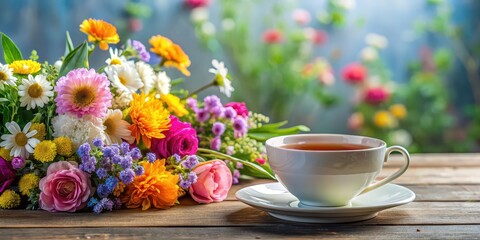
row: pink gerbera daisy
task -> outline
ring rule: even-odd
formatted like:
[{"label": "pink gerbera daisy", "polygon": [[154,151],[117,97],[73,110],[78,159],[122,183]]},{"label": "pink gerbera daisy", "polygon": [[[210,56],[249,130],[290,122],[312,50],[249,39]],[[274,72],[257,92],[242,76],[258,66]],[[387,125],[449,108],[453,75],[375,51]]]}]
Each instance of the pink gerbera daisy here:
[{"label": "pink gerbera daisy", "polygon": [[80,118],[81,117],[88,114],[94,116],[102,118],[106,115],[107,110],[111,105],[112,95],[109,88],[110,83],[107,77],[103,74],[96,73],[94,69],[88,70],[83,68],[70,71],[67,75],[59,79],[55,88],[57,95],[55,100],[58,114],[69,113],[73,114]]}]

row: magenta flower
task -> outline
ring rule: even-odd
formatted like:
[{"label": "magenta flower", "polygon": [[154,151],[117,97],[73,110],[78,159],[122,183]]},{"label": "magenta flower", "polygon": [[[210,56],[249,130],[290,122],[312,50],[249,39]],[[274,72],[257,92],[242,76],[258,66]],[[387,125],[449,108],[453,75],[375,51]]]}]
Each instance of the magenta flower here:
[{"label": "magenta flower", "polygon": [[365,92],[364,98],[365,102],[366,102],[373,105],[382,103],[388,100],[390,96],[389,92],[386,89],[382,87],[374,87],[367,89]]},{"label": "magenta flower", "polygon": [[12,167],[10,163],[11,162],[6,161],[4,158],[0,157],[0,195],[5,190],[11,185],[15,178],[15,171]]},{"label": "magenta flower", "polygon": [[205,7],[209,5],[210,1],[211,0],[184,0],[187,5],[192,8],[203,7]]},{"label": "magenta flower", "polygon": [[231,107],[236,111],[237,115],[245,117],[248,117],[249,113],[248,113],[249,111],[245,103],[243,102],[231,102],[227,104],[226,103],[225,107]]},{"label": "magenta flower", "polygon": [[170,120],[171,126],[169,130],[165,134],[166,137],[162,139],[153,139],[150,150],[156,154],[158,158],[166,158],[171,156],[177,154],[181,157],[188,155],[194,155],[198,148],[198,141],[195,129],[191,125],[190,123],[182,122],[174,116],[170,116]]},{"label": "magenta flower", "polygon": [[61,211],[74,212],[85,207],[92,192],[92,188],[89,175],[78,168],[76,163],[64,161],[54,162],[48,167],[46,176],[40,180],[39,185],[40,191],[41,191],[39,200],[41,208],[47,211],[54,212]]},{"label": "magenta flower", "polygon": [[365,79],[367,74],[367,70],[366,69],[362,64],[356,63],[352,63],[343,68],[342,72],[342,76],[344,80],[348,83],[353,84],[363,83]]},{"label": "magenta flower", "polygon": [[110,83],[107,77],[103,74],[96,73],[94,69],[88,70],[84,68],[72,70],[65,76],[59,79],[55,88],[57,95],[55,100],[58,114],[69,113],[73,114],[80,118],[85,115],[91,115],[102,118],[106,115],[107,110],[111,105],[112,95],[109,88]]}]

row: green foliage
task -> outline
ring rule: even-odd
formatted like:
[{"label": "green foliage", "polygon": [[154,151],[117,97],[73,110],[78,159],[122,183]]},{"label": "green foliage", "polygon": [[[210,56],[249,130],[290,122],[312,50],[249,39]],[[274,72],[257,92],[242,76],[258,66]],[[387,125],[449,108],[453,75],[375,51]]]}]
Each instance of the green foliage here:
[{"label": "green foliage", "polygon": [[83,42],[83,43],[73,50],[66,56],[60,69],[59,76],[64,76],[73,69],[80,68],[85,67],[83,68],[88,68],[89,64],[88,63],[88,46],[87,42]]},{"label": "green foliage", "polygon": [[21,60],[23,59],[22,55],[20,51],[13,41],[6,35],[3,33],[1,33],[2,42],[2,46],[4,57],[6,63],[9,64],[17,60]]}]

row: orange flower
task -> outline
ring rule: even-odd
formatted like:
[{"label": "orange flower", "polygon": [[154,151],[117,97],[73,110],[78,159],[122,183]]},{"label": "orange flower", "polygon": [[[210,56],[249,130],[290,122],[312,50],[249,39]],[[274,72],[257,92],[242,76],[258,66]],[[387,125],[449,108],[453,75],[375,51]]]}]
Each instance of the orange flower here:
[{"label": "orange flower", "polygon": [[130,104],[130,111],[129,115],[133,124],[129,128],[136,140],[138,144],[142,138],[144,145],[149,149],[151,145],[151,138],[163,139],[166,135],[162,134],[170,128],[170,115],[168,110],[164,108],[163,103],[161,100],[155,98],[153,94],[149,95],[143,94],[133,94],[133,99]]},{"label": "orange flower", "polygon": [[89,18],[91,19],[84,20],[80,26],[80,31],[88,35],[88,42],[94,42],[99,44],[100,49],[104,50],[104,51],[108,49],[108,44],[117,44],[120,40],[115,26],[109,23],[102,20],[98,20]]},{"label": "orange flower", "polygon": [[162,58],[164,66],[169,67],[174,67],[181,71],[185,76],[190,76],[190,73],[187,68],[189,67],[191,63],[189,58],[184,52],[181,47],[174,43],[169,39],[160,35],[150,37],[149,43],[153,46],[150,50]]},{"label": "orange flower", "polygon": [[178,175],[175,175],[168,171],[166,171],[165,164],[165,158],[151,163],[145,161],[140,163],[144,168],[145,172],[143,175],[135,177],[134,181],[126,187],[126,189],[121,199],[122,203],[125,203],[127,208],[136,208],[142,206],[142,210],[147,210],[153,205],[154,208],[166,209],[174,205],[178,198],[179,188],[177,184],[178,180]]}]

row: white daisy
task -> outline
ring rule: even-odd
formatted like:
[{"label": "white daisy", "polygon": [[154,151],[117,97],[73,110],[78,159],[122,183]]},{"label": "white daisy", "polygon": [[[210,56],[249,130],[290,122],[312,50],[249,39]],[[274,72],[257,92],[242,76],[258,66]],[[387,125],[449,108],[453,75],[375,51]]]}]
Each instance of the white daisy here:
[{"label": "white daisy", "polygon": [[381,35],[373,33],[368,33],[365,38],[365,42],[370,46],[375,47],[379,49],[383,49],[387,47],[388,43],[388,42],[387,38]]},{"label": "white daisy", "polygon": [[106,139],[104,130],[105,128],[102,119],[89,115],[85,115],[81,118],[76,117],[75,115],[65,114],[61,114],[56,116],[52,119],[52,124],[54,132],[53,135],[55,137],[65,136],[71,139],[75,147],[78,148],[82,144],[86,142],[90,142],[96,138],[100,138],[103,142]]},{"label": "white daisy", "polygon": [[105,71],[107,74],[109,79],[112,83],[113,87],[123,92],[127,92],[134,93],[139,89],[143,87],[144,85],[139,75],[134,66],[133,67],[129,64],[124,64],[120,65],[111,65],[106,68]]},{"label": "white daisy", "polygon": [[122,50],[109,48],[110,58],[109,58],[104,62],[107,63],[109,65],[121,65],[125,63],[127,63],[127,59],[122,54]]},{"label": "white daisy", "polygon": [[130,124],[127,121],[123,120],[123,115],[121,110],[117,109],[113,110],[109,108],[107,115],[103,121],[103,124],[105,128],[106,143],[109,145],[115,143],[119,144],[122,143],[122,139],[130,143],[133,143],[134,139],[129,128]]},{"label": "white daisy", "polygon": [[219,87],[220,91],[226,95],[227,97],[231,97],[231,92],[235,91],[231,84],[231,81],[227,78],[228,70],[225,66],[223,62],[219,62],[218,60],[214,59],[213,58],[212,63],[212,64],[214,68],[210,68],[208,72],[215,74],[215,85]]},{"label": "white daisy", "polygon": [[115,94],[113,99],[112,100],[112,108],[115,109],[123,109],[121,110],[128,108],[131,101],[133,100],[132,93],[128,92],[124,92],[120,91],[117,90],[117,94]]},{"label": "white daisy", "polygon": [[28,75],[28,79],[22,79],[22,85],[19,86],[19,91],[18,93],[20,97],[21,107],[25,107],[26,105],[27,110],[34,109],[38,106],[38,107],[42,108],[46,104],[49,102],[49,97],[54,97],[53,88],[50,83],[46,79],[45,75],[40,74],[33,77],[32,75]]},{"label": "white daisy", "polygon": [[171,80],[166,73],[162,71],[155,75],[154,86],[155,90],[156,88],[157,95],[156,93],[156,98],[160,98],[161,95],[167,95],[170,93],[171,87]]},{"label": "white daisy", "polygon": [[6,123],[6,127],[11,134],[5,134],[1,136],[2,142],[0,143],[0,147],[5,147],[6,149],[10,149],[10,156],[20,156],[24,158],[24,159],[28,158],[30,153],[33,153],[35,146],[41,141],[32,137],[38,132],[35,130],[29,131],[30,127],[31,127],[32,123],[30,122],[26,124],[22,131],[20,127],[17,123],[13,121]]},{"label": "white daisy", "polygon": [[13,76],[13,69],[9,68],[8,64],[2,65],[4,64],[0,64],[0,89],[3,90],[5,85],[15,86],[17,78]]},{"label": "white daisy", "polygon": [[378,53],[376,48],[370,47],[366,47],[362,49],[360,54],[363,61],[370,62],[375,61],[377,58],[378,60]]},{"label": "white daisy", "polygon": [[136,69],[144,85],[142,90],[144,93],[148,93],[153,89],[154,85],[155,72],[151,66],[144,62],[140,61],[136,63]]}]

